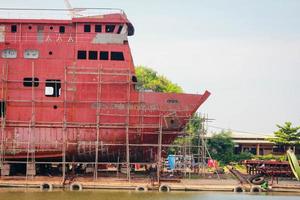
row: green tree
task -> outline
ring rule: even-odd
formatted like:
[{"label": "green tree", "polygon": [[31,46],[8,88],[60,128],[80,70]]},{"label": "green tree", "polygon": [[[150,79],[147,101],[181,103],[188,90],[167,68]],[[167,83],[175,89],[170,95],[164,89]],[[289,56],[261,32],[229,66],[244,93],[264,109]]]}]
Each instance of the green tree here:
[{"label": "green tree", "polygon": [[232,161],[233,161],[233,159],[234,151],[233,153],[234,147],[234,143],[231,137],[231,132],[227,132],[223,131],[219,133],[214,135],[210,138],[208,139],[207,144],[209,151],[213,159],[215,159],[219,161],[223,164],[227,164]]},{"label": "green tree", "polygon": [[238,162],[242,160],[250,159],[253,155],[251,153],[247,152],[243,152],[239,154],[234,154],[234,144],[233,140],[231,136],[231,132],[228,132],[222,131],[219,133],[214,135],[210,138],[209,138],[207,143],[208,149],[212,157],[212,158],[217,160],[223,164],[227,164],[231,162]]},{"label": "green tree", "polygon": [[[202,119],[200,115],[201,114],[195,113],[191,118],[187,124],[185,128],[185,133],[189,135],[189,137],[180,137],[175,140],[173,144],[178,145],[190,144],[192,146],[191,151],[191,153],[196,154],[198,154],[198,148],[199,142],[202,143],[199,140],[199,131],[201,131],[202,125]],[[178,152],[179,148],[177,147],[173,147],[169,148],[169,154],[173,154],[176,152]]]},{"label": "green tree", "polygon": [[278,128],[278,130],[274,132],[274,138],[268,138],[268,140],[275,143],[276,144],[281,145],[285,145],[289,147],[299,146],[300,144],[300,126],[296,127],[293,127],[291,122],[284,122],[286,123],[282,126],[280,125],[276,125]]},{"label": "green tree", "polygon": [[191,149],[193,154],[198,154],[199,147],[198,149],[198,147],[201,143],[200,134],[199,134],[202,130],[202,122],[203,118],[197,113],[195,113],[192,117],[189,122],[186,126],[186,133],[189,134],[190,137],[189,138],[190,141],[186,141],[188,142],[193,146]]},{"label": "green tree", "polygon": [[137,89],[142,90],[151,90],[155,92],[164,92],[175,93],[179,93],[183,92],[183,89],[179,86],[177,84],[173,83],[165,77],[161,75],[160,76],[157,72],[150,68],[143,66],[137,66],[135,69],[136,74],[138,81],[137,85]]}]

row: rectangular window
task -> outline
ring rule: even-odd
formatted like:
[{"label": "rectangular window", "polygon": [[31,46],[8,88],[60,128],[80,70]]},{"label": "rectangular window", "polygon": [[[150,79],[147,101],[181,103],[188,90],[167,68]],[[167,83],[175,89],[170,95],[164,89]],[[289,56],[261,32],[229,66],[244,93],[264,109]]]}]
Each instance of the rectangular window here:
[{"label": "rectangular window", "polygon": [[31,87],[35,86],[33,87],[38,87],[39,85],[39,79],[35,77],[34,78],[30,77],[27,77],[23,79],[23,86],[26,87]]},{"label": "rectangular window", "polygon": [[17,51],[13,49],[4,49],[1,54],[2,58],[17,58]]},{"label": "rectangular window", "polygon": [[40,25],[38,25],[37,28],[37,32],[44,32],[44,26]]},{"label": "rectangular window", "polygon": [[46,80],[45,87],[45,96],[50,97],[59,97],[61,94],[61,81],[59,80]]},{"label": "rectangular window", "polygon": [[100,51],[100,60],[108,60],[109,58],[109,56],[108,51]]},{"label": "rectangular window", "polygon": [[39,58],[39,51],[37,50],[28,50],[28,49],[24,51],[24,58],[31,59],[35,59]]},{"label": "rectangular window", "polygon": [[106,27],[105,28],[107,33],[113,33],[115,29],[115,25],[106,25]]},{"label": "rectangular window", "polygon": [[37,40],[39,43],[43,43],[44,41],[44,26],[42,25],[37,25]]},{"label": "rectangular window", "polygon": [[102,25],[95,25],[95,32],[100,33],[98,32],[102,32]]},{"label": "rectangular window", "polygon": [[122,61],[124,61],[124,56],[123,52],[111,52],[111,60]]},{"label": "rectangular window", "polygon": [[120,34],[122,32],[123,26],[124,25],[120,25],[118,29],[117,34]]},{"label": "rectangular window", "polygon": [[77,54],[77,59],[85,60],[87,57],[87,52],[82,50],[79,50]]},{"label": "rectangular window", "polygon": [[84,32],[91,32],[91,25],[84,25]]},{"label": "rectangular window", "polygon": [[5,42],[5,25],[0,25],[0,42]]},{"label": "rectangular window", "polygon": [[11,32],[13,33],[17,32],[17,25],[11,25]]},{"label": "rectangular window", "polygon": [[89,51],[89,60],[97,60],[98,58],[98,52],[96,51]]},{"label": "rectangular window", "polygon": [[65,33],[65,26],[60,26],[59,29],[59,33]]},{"label": "rectangular window", "polygon": [[0,101],[0,117],[5,117],[6,111],[6,103],[4,101]]}]

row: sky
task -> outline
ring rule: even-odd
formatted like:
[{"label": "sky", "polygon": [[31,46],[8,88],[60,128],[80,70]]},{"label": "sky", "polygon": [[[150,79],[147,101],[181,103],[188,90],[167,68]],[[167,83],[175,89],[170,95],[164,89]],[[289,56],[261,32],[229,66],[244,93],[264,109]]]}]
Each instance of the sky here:
[{"label": "sky", "polygon": [[[210,130],[214,131],[213,127],[218,127],[235,131],[270,134],[277,130],[276,124],[282,124],[286,121],[290,121],[295,125],[300,125],[300,1],[296,0],[157,0],[129,0],[125,1],[111,0],[70,0],[73,7],[105,7],[122,8],[135,27],[136,32],[129,40],[135,64],[150,67],[184,88],[186,93],[202,93],[207,90],[213,93],[199,110],[215,120],[209,124]],[[43,1],[39,0],[0,0],[0,7],[37,8],[65,8],[64,0]]]}]

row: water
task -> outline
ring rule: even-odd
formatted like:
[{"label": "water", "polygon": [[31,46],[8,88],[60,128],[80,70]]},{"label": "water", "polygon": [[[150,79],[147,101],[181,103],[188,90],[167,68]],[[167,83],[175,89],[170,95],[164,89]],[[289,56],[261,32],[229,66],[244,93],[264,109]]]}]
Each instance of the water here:
[{"label": "water", "polygon": [[286,200],[299,200],[300,194],[264,194],[256,195],[247,193],[243,194],[226,193],[204,192],[172,192],[168,193],[148,192],[121,191],[94,191],[72,192],[64,192],[60,191],[46,192],[22,191],[16,191],[0,190],[0,200],[282,200],[283,197]]}]

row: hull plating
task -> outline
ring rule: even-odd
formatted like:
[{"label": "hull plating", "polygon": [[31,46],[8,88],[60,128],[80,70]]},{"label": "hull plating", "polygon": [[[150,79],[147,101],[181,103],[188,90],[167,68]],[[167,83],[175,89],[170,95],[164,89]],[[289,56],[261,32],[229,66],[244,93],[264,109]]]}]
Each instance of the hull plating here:
[{"label": "hull plating", "polygon": [[[34,154],[35,159],[52,158],[58,158],[65,154],[67,158],[89,160],[99,151],[99,159],[111,157],[122,157],[126,147],[126,140],[130,145],[130,154],[142,157],[155,155],[159,137],[161,130],[163,145],[171,144],[177,136],[181,134],[184,127],[193,114],[208,97],[210,93],[206,92],[202,95],[140,92],[135,89],[136,80],[134,66],[128,42],[127,36],[133,35],[134,29],[123,13],[118,15],[105,15],[101,17],[80,18],[69,20],[0,20],[0,46],[1,56],[0,60],[1,80],[0,84],[1,116],[1,159],[23,159]],[[91,31],[91,27],[95,27],[95,32]]]}]

